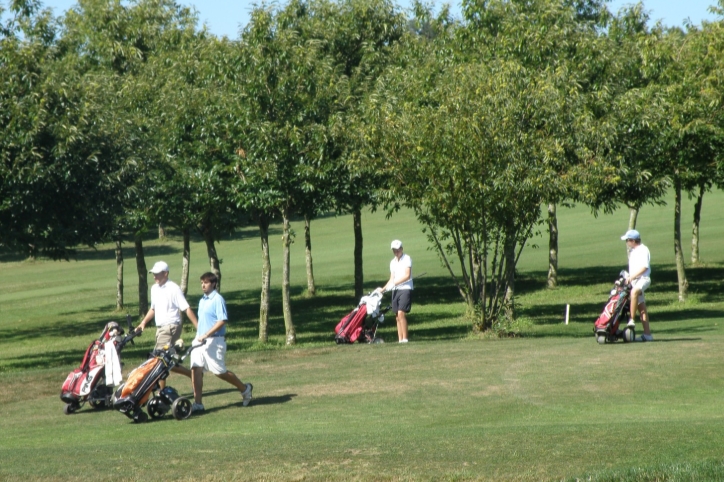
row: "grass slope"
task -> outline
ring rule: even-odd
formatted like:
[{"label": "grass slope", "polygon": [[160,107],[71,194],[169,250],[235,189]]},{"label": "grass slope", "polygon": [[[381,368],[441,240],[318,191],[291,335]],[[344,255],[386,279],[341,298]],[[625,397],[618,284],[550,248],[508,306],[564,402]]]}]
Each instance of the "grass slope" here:
[{"label": "grass slope", "polygon": [[[671,207],[644,207],[638,225],[653,255],[654,281],[649,298],[656,343],[597,346],[590,332],[616,274],[626,264],[624,246],[618,239],[627,224],[627,212],[595,218],[584,208],[560,209],[560,289],[544,290],[548,243],[540,236],[520,261],[517,302],[525,337],[499,340],[474,338],[462,317],[464,306],[413,217],[405,212],[387,219],[379,213],[364,215],[366,289],[386,281],[390,239],[401,238],[413,258],[415,271],[429,273],[417,282],[409,345],[397,345],[393,319],[381,328],[386,345],[334,346],[331,333],[335,323],[356,304],[352,290],[352,225],[350,217],[326,217],[312,223],[316,273],[320,295],[307,298],[302,243],[295,244],[292,263],[293,309],[301,346],[284,349],[279,289],[281,249],[278,230],[272,236],[275,299],[271,342],[263,347],[256,342],[260,270],[259,242],[254,229],[245,229],[220,244],[223,292],[230,305],[229,367],[255,385],[255,400],[244,409],[238,393],[219,380],[207,376],[206,414],[181,422],[169,418],[135,426],[119,413],[85,407],[74,416],[64,416],[58,394],[64,377],[79,363],[84,349],[106,321],[124,317],[115,312],[115,264],[111,247],[80,251],[77,262],[21,261],[4,254],[0,268],[0,395],[5,401],[0,409],[0,480],[493,480],[724,480],[720,443],[724,430],[719,400],[722,390],[720,354],[724,348],[724,263],[722,193],[713,193],[705,200],[702,227],[702,265],[687,269],[692,295],[686,304],[676,302],[676,276],[673,264],[673,216]],[[162,258],[170,263],[175,281],[180,271],[180,242],[173,236],[165,241],[147,240],[147,264]],[[197,239],[192,246],[192,281],[189,298],[195,305],[201,292],[194,280],[207,267],[202,243]],[[147,334],[124,354],[126,373],[140,363],[153,342]],[[136,313],[133,252],[125,249],[128,311]],[[189,380],[173,374],[169,383],[188,395]],[[567,303],[571,308],[570,324],[562,323]],[[691,219],[689,204],[683,214]]]}]

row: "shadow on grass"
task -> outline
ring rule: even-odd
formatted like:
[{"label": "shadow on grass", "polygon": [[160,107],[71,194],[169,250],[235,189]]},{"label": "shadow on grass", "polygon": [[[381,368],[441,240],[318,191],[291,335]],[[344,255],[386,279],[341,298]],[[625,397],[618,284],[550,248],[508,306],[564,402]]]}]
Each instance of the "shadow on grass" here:
[{"label": "shadow on grass", "polygon": [[696,338],[664,338],[666,339],[656,338],[655,340],[645,343],[658,343],[679,342],[696,341],[700,341],[703,339],[699,337]]},{"label": "shadow on grass", "polygon": [[[689,292],[698,294],[702,302],[724,302],[724,265],[705,265],[686,268],[686,276],[689,283]],[[560,287],[584,287],[604,283],[612,285],[618,276],[620,269],[606,266],[588,268],[560,270],[558,279]],[[678,292],[678,276],[675,266],[669,265],[652,265],[652,292]],[[525,273],[521,278],[521,282],[516,284],[519,294],[545,288],[547,273],[543,271]]]},{"label": "shadow on grass", "polygon": [[[323,286],[319,288],[324,294],[311,297],[306,296],[306,287],[296,287],[292,289],[292,316],[296,332],[304,335],[304,343],[333,343],[334,329],[338,322],[358,306],[359,299],[355,299],[351,289],[346,290]],[[425,277],[416,284],[410,321],[411,331],[415,331],[415,338],[419,340],[428,339],[457,339],[467,334],[468,326],[450,326],[431,328],[415,328],[415,325],[433,324],[458,317],[447,312],[437,313],[419,313],[419,308],[428,305],[444,305],[448,303],[457,303],[461,300],[456,288],[451,286],[448,278]],[[258,289],[241,292],[224,292],[230,319],[243,320],[237,327],[243,326],[244,333],[250,336],[258,335],[259,293]],[[273,302],[269,314],[268,336],[272,337],[286,335],[281,304]],[[389,311],[380,327],[395,326],[395,315]],[[282,295],[280,287],[271,290],[270,296],[272,300],[281,300]],[[235,349],[244,343],[240,340],[235,340],[231,334],[228,338],[230,348]],[[390,294],[386,294],[383,300],[383,308],[390,303]]]},{"label": "shadow on grass", "polygon": [[[652,323],[663,323],[699,320],[713,318],[724,318],[724,310],[712,309],[688,307],[682,307],[673,311],[658,311],[656,305],[648,306],[651,317]],[[518,314],[534,320],[535,325],[558,325],[565,319],[565,305],[561,303],[549,305],[523,306],[518,308]],[[574,322],[582,322],[581,317],[588,316],[592,325],[603,310],[606,303],[605,299],[600,304],[590,303],[571,304],[571,311],[577,313]]]},{"label": "shadow on grass", "polygon": [[[607,289],[601,290],[602,286],[612,285],[620,270],[611,266],[561,270],[558,289],[546,290],[546,271],[527,272],[520,275],[516,284],[518,305],[516,315],[528,319],[534,325],[546,329],[525,334],[530,337],[589,337],[588,330],[557,328],[564,321],[566,300],[588,290],[603,291],[600,301],[571,304],[571,324],[578,327],[592,326],[607,301]],[[445,276],[427,276],[416,281],[410,323],[410,337],[417,341],[451,340],[468,336],[471,326],[459,316],[461,297],[452,280]],[[687,342],[692,334],[709,332],[716,328],[705,325],[693,327],[687,322],[724,317],[721,305],[709,307],[703,304],[724,303],[724,265],[690,268],[687,272],[692,292],[700,304],[676,306],[670,302],[664,306],[650,303],[654,332],[676,336]],[[320,285],[318,296],[308,297],[304,285],[292,288],[292,316],[300,344],[333,344],[334,329],[339,320],[355,308],[360,300],[354,297],[352,287],[340,285]],[[124,314],[109,316],[115,306],[108,305],[91,313],[83,313],[83,322],[63,321],[40,328],[0,329],[0,340],[10,343],[21,342],[37,338],[87,337],[88,343],[99,336],[107,321],[118,321],[125,327]],[[257,342],[260,289],[224,291],[230,319],[227,331],[228,350],[237,351],[247,349]],[[80,365],[85,348],[73,350],[50,350],[2,360],[0,371],[43,367]],[[285,330],[281,302],[281,288],[271,290],[268,336],[284,340]],[[675,300],[677,274],[674,266],[654,266],[655,278],[651,293],[663,293]],[[145,348],[127,347],[123,356],[145,357],[154,336],[154,329],[141,342]],[[395,330],[395,315],[389,312],[382,327],[386,333]],[[193,327],[185,324],[184,340],[193,335]],[[199,298],[191,296],[189,300],[194,308]],[[390,302],[388,293],[383,300],[384,307]],[[158,254],[168,247],[159,246]]]},{"label": "shadow on grass", "polygon": [[[41,352],[37,352],[10,358],[5,358],[0,366],[0,372],[15,370],[21,370],[43,368],[50,368],[68,366],[77,367],[81,365],[86,348],[81,349],[59,350]],[[149,352],[149,346],[139,347],[131,345],[124,350],[121,356],[130,359],[146,359]],[[125,362],[122,362],[122,367],[127,368]]]},{"label": "shadow on grass", "polygon": [[[79,323],[74,320],[60,321],[55,322],[51,325],[46,325],[41,328],[35,326],[27,328],[20,328],[0,329],[0,339],[4,342],[15,342],[28,340],[43,337],[59,338],[64,337],[87,336],[89,345],[96,338],[100,337],[103,330],[107,323],[113,321],[117,322],[125,329],[126,325],[125,320],[125,313],[121,313],[108,318],[107,313],[116,307],[112,305],[108,305],[90,314],[94,321]],[[63,315],[72,315],[78,312],[64,312]],[[85,318],[89,318],[89,313],[84,313]]]},{"label": "shadow on grass", "polygon": [[[99,249],[88,248],[76,251],[74,259],[78,261],[103,260],[115,260],[115,248],[109,248]],[[158,258],[174,255],[181,253],[182,249],[169,245],[144,245],[144,255],[147,265],[153,265],[148,261]],[[131,274],[135,272],[135,251],[131,244],[131,247],[124,247],[123,252],[124,260],[132,270]]]},{"label": "shadow on grass", "polygon": [[[241,399],[237,402],[222,406],[212,408],[208,408],[203,412],[210,413],[231,409],[243,409],[247,410],[256,406],[275,405],[286,403],[291,401],[298,394],[283,394],[285,395],[273,396],[268,396],[254,397],[248,406],[244,407]],[[203,397],[207,397],[205,393]]]}]

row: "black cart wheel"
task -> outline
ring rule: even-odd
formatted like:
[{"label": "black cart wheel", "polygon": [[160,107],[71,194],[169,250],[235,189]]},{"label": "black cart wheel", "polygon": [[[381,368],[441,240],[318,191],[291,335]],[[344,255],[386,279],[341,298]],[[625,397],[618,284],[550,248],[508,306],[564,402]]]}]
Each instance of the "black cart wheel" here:
[{"label": "black cart wheel", "polygon": [[168,409],[166,405],[158,398],[154,397],[148,402],[147,407],[147,411],[149,416],[153,419],[163,417],[167,413]]},{"label": "black cart wheel", "polygon": [[70,415],[72,414],[80,408],[80,405],[79,405],[75,403],[69,403],[65,405],[63,410],[66,415]]},{"label": "black cart wheel", "polygon": [[192,402],[188,398],[180,397],[174,401],[172,407],[172,411],[173,415],[176,420],[182,420],[186,419],[191,415],[192,411]]},{"label": "black cart wheel", "polygon": [[148,415],[144,412],[139,409],[137,413],[133,415],[133,422],[136,423],[143,423],[147,421],[148,419]]}]

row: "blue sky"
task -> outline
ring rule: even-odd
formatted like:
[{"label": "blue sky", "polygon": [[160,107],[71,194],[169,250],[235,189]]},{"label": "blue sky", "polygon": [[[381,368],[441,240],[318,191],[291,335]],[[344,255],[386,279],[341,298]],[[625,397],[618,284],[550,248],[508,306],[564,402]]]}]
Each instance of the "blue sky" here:
[{"label": "blue sky", "polygon": [[[247,23],[252,5],[259,2],[251,0],[176,0],[181,4],[187,6],[195,6],[199,14],[199,19],[202,23],[206,23],[210,31],[219,36],[224,35],[234,39],[238,36],[239,28]],[[697,24],[704,20],[715,20],[715,17],[708,13],[708,7],[716,2],[716,0],[643,0],[645,8],[650,11],[652,20],[661,20],[666,26],[682,26],[685,18],[690,18],[693,23]],[[44,5],[53,9],[56,15],[60,15],[64,11],[76,3],[76,0],[44,0]],[[637,3],[630,0],[611,0],[608,8],[616,13],[623,5]],[[453,13],[460,15],[459,0],[449,2],[452,6]],[[411,2],[407,0],[397,0],[398,4],[404,8],[409,6]],[[0,0],[1,5],[8,7],[9,0]],[[441,5],[443,1],[435,0],[435,5]]]}]

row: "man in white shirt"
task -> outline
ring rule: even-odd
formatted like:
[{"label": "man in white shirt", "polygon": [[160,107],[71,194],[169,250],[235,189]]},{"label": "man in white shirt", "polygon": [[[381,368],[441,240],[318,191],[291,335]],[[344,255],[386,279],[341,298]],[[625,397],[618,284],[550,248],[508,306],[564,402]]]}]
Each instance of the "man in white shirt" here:
[{"label": "man in white shirt", "polygon": [[403,253],[403,248],[400,240],[393,240],[391,246],[394,256],[390,263],[390,269],[391,275],[389,280],[384,287],[377,288],[376,291],[381,292],[392,290],[392,300],[391,307],[396,316],[399,343],[408,343],[408,325],[406,315],[411,309],[411,294],[413,287],[411,271],[412,267],[412,262],[410,256]]},{"label": "man in white shirt", "polygon": [[629,273],[626,282],[632,286],[630,298],[630,318],[627,326],[633,327],[636,310],[638,309],[643,327],[644,331],[643,335],[636,340],[641,341],[654,341],[650,331],[649,320],[644,292],[650,285],[651,281],[650,276],[651,272],[650,263],[650,251],[641,241],[640,233],[633,229],[628,231],[620,238],[626,242],[629,253]]},{"label": "man in white shirt", "polygon": [[[138,326],[143,331],[148,322],[154,317],[157,328],[155,349],[161,349],[165,346],[173,346],[181,336],[182,328],[181,311],[185,312],[194,325],[197,326],[197,318],[187,302],[179,286],[169,279],[169,266],[163,261],[158,261],[149,272],[154,275],[155,284],[151,288],[151,308]],[[179,365],[172,369],[173,372],[179,373],[191,378],[191,371],[183,366]],[[161,388],[165,388],[165,380],[161,380],[159,384]]]}]

